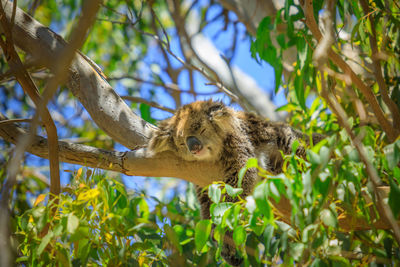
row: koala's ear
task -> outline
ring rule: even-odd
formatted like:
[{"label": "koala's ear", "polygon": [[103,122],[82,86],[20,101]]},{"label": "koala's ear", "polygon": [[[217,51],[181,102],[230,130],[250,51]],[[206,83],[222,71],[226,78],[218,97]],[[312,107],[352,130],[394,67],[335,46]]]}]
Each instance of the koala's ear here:
[{"label": "koala's ear", "polygon": [[212,102],[212,104],[208,109],[208,114],[210,118],[217,119],[222,117],[225,115],[227,115],[226,107],[221,103],[219,102]]},{"label": "koala's ear", "polygon": [[240,123],[238,119],[236,117],[234,111],[224,105],[223,103],[219,102],[213,102],[211,106],[208,109],[209,115],[209,119],[217,125],[222,131],[227,132],[234,132],[240,129]]}]

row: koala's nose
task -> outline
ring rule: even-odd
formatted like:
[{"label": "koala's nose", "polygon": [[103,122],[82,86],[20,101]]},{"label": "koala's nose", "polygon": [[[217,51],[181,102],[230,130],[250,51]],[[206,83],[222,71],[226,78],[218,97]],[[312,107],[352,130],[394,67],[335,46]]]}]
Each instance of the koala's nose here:
[{"label": "koala's nose", "polygon": [[203,146],[200,140],[193,136],[188,136],[190,137],[187,137],[186,141],[188,148],[191,151],[189,152],[195,153],[199,152],[203,147]]}]

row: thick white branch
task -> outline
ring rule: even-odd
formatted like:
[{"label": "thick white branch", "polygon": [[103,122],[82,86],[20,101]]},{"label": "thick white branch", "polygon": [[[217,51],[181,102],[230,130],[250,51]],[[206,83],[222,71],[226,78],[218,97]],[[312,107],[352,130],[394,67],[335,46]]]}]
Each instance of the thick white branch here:
[{"label": "thick white branch", "polygon": [[[147,142],[154,127],[135,114],[131,110],[120,97],[95,69],[93,64],[77,53],[69,71],[68,87],[79,100],[88,112],[95,123],[112,138],[116,141],[129,148],[135,148]],[[18,8],[15,17],[15,24],[12,29],[13,38],[16,45],[34,58],[37,63],[49,68],[53,68],[61,50],[66,44],[63,38],[38,22]],[[2,0],[2,3],[9,20],[12,13],[12,2]]]},{"label": "thick white branch", "polygon": [[[122,152],[110,151],[89,146],[67,142],[59,141],[59,153],[60,161],[95,168],[114,171],[128,175],[160,177],[173,177],[180,178],[199,185],[205,186],[222,177],[221,168],[217,164],[213,164],[209,162],[193,162],[185,161],[168,152],[152,155],[144,148],[132,151]],[[16,144],[20,138],[26,138],[27,132],[13,123],[0,123],[0,135],[5,141]],[[33,143],[27,148],[27,152],[43,158],[48,158],[47,139],[40,136],[35,136]],[[1,113],[0,115],[0,121],[8,120]]]}]

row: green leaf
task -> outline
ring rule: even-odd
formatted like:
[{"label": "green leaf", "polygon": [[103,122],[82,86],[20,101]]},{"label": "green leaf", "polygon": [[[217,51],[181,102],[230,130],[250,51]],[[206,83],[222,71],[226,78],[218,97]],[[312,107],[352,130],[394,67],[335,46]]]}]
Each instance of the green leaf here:
[{"label": "green leaf", "polygon": [[[306,97],[305,96],[305,89],[303,75],[301,74],[300,75],[296,75],[294,81],[294,86],[296,98],[300,106],[303,110],[305,112],[307,112],[307,109],[305,101]],[[303,73],[302,72],[298,70],[301,73]]]},{"label": "green leaf", "polygon": [[245,206],[249,213],[253,213],[256,209],[256,204],[253,196],[249,196],[247,197],[246,198],[246,202]]},{"label": "green leaf", "polygon": [[211,209],[211,213],[213,222],[218,225],[219,224],[221,224],[222,218],[226,211],[232,207],[233,205],[233,203],[227,202],[221,202],[223,203],[213,204],[212,203]]},{"label": "green leaf", "polygon": [[355,35],[358,31],[359,33],[359,28],[362,21],[363,20],[358,20],[358,21],[353,28],[351,34],[351,45],[355,40]]},{"label": "green leaf", "polygon": [[304,243],[308,243],[306,242],[313,241],[311,240],[315,232],[318,228],[318,225],[314,224],[312,224],[305,227],[302,233],[302,240],[300,240]]},{"label": "green leaf", "polygon": [[74,214],[70,213],[68,216],[67,227],[67,232],[71,234],[73,234],[75,232],[79,225],[79,219]]},{"label": "green leaf", "polygon": [[254,191],[253,195],[257,206],[267,220],[271,220],[272,218],[272,212],[268,199],[269,187],[267,183],[263,181],[263,183],[257,186]]},{"label": "green leaf", "polygon": [[50,229],[49,231],[41,240],[41,242],[39,246],[36,251],[37,256],[40,256],[50,241],[53,237],[54,235],[52,231]]},{"label": "green leaf", "polygon": [[151,117],[150,106],[146,104],[142,103],[140,105],[140,109],[141,117],[146,121],[154,124],[155,122],[155,120]]},{"label": "green leaf", "polygon": [[275,228],[271,225],[269,223],[265,228],[263,236],[264,237],[265,251],[269,251],[270,246],[273,240],[272,240]]},{"label": "green leaf", "polygon": [[309,157],[311,163],[317,165],[319,165],[321,163],[319,154],[316,153],[311,150],[307,150],[307,153]]},{"label": "green leaf", "polygon": [[276,186],[274,182],[270,182],[269,184],[269,188],[271,193],[271,195],[276,202],[278,202],[280,199],[280,195],[279,191]]},{"label": "green leaf", "polygon": [[[82,259],[83,259],[87,258],[90,251],[91,244],[89,239],[85,238],[83,238],[79,240],[78,253],[77,253],[79,258]],[[65,265],[63,266],[67,266],[69,265]],[[65,259],[64,260],[65,262]]]},{"label": "green leaf", "polygon": [[302,69],[303,69],[306,64],[306,62],[308,54],[308,46],[306,42],[304,41],[297,43],[298,55],[299,68]]},{"label": "green leaf", "polygon": [[22,256],[18,257],[15,261],[17,263],[21,262],[25,262],[29,260],[29,257],[27,256]]},{"label": "green leaf", "polygon": [[58,225],[54,227],[54,236],[60,236],[62,233],[63,229],[63,225],[61,223],[59,224]]},{"label": "green leaf", "polygon": [[279,221],[277,221],[275,222],[278,227],[282,233],[286,233],[288,237],[295,239],[297,235],[296,231],[288,224],[284,223],[286,222]]},{"label": "green leaf", "polygon": [[320,216],[323,223],[327,226],[329,226],[335,228],[337,227],[337,219],[334,215],[331,210],[327,209],[325,209],[321,211]]},{"label": "green leaf", "polygon": [[246,232],[244,227],[242,226],[238,226],[234,229],[233,234],[233,239],[236,245],[238,246],[244,243],[246,239]]},{"label": "green leaf", "polygon": [[293,141],[292,146],[292,152],[295,154],[296,153],[299,146],[300,146],[299,139],[298,141],[297,139]]},{"label": "green leaf", "polygon": [[168,239],[174,246],[179,252],[182,256],[182,246],[180,243],[179,238],[177,234],[174,229],[170,225],[166,224],[164,226],[164,231]]},{"label": "green leaf", "polygon": [[90,230],[89,226],[85,225],[80,225],[77,229],[72,235],[71,233],[70,240],[72,242],[79,241],[81,240],[89,237]]},{"label": "green leaf", "polygon": [[298,260],[302,257],[305,246],[303,243],[290,243],[290,255],[295,259],[293,260]]},{"label": "green leaf", "polygon": [[399,162],[400,160],[400,140],[396,141],[396,142],[389,145],[384,148],[384,152],[386,156],[388,164],[388,166],[391,170],[395,168]]},{"label": "green leaf", "polygon": [[196,250],[200,252],[202,250],[206,243],[209,238],[211,232],[211,228],[212,224],[210,220],[201,220],[196,224],[195,231],[195,244]]},{"label": "green leaf", "polygon": [[393,212],[394,217],[397,218],[400,213],[400,187],[392,180],[394,179],[389,179],[390,184],[390,188],[389,199],[388,201],[391,208]]},{"label": "green leaf", "polygon": [[397,183],[400,183],[400,168],[396,167],[393,169],[393,173],[394,177],[397,181]]},{"label": "green leaf", "polygon": [[[273,30],[273,23],[271,23],[271,18],[267,16],[260,23],[257,30],[257,36],[256,41],[252,42],[250,50],[253,58],[255,58],[259,63],[259,59],[263,60],[267,62],[274,68],[275,72],[275,93],[279,89],[281,82],[282,71],[283,69],[281,57],[278,53],[277,49],[273,45],[270,35],[271,30]],[[258,59],[256,55],[260,56]]]},{"label": "green leaf", "polygon": [[320,148],[319,154],[321,163],[324,167],[327,164],[330,158],[330,149],[325,146],[324,146]]},{"label": "green leaf", "polygon": [[248,168],[244,167],[240,169],[238,173],[238,187],[241,188],[242,186],[242,182],[245,174],[247,170],[247,169]]},{"label": "green leaf", "polygon": [[250,158],[247,160],[246,167],[247,169],[252,168],[257,168],[258,166],[258,159],[256,158]]},{"label": "green leaf", "polygon": [[140,217],[146,220],[148,219],[150,214],[149,207],[145,199],[141,198],[137,198],[136,201],[137,201],[138,215]]},{"label": "green leaf", "polygon": [[229,185],[230,184],[225,184],[226,191],[228,195],[235,198],[236,197],[242,193],[243,191],[243,189],[241,188],[235,188]]},{"label": "green leaf", "polygon": [[211,184],[208,189],[208,194],[211,200],[215,203],[219,203],[221,198],[221,189],[220,189],[218,184]]},{"label": "green leaf", "polygon": [[259,209],[256,209],[252,215],[251,216],[249,222],[250,229],[258,236],[262,234],[265,228],[271,222],[267,222],[267,220],[264,220],[261,224],[260,222],[260,218],[262,218],[262,215]]}]

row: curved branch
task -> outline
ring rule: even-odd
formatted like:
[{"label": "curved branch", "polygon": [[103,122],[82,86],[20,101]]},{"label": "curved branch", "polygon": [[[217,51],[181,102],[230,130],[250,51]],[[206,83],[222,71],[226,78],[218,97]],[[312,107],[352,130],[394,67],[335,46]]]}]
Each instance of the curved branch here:
[{"label": "curved branch", "polygon": [[[76,52],[75,58],[70,67],[69,72],[67,85],[89,113],[91,117],[98,126],[116,141],[129,148],[135,148],[147,143],[152,131],[154,130],[154,126],[146,122],[134,113],[130,109],[121,98],[105,80],[93,62],[89,61],[83,56]],[[64,48],[66,44],[62,37],[53,32],[48,28],[42,25],[20,9],[17,8],[15,16],[15,23],[12,29],[12,34],[16,45],[35,59],[36,64],[45,66],[54,72],[54,60],[57,56]],[[9,20],[12,14],[12,2],[2,0],[2,4]],[[5,32],[1,28],[0,32]]]},{"label": "curved branch", "polygon": [[[145,148],[138,149],[133,151],[119,152],[101,149],[85,145],[72,143],[63,141],[59,141],[59,153],[60,161],[68,163],[109,170],[134,176],[171,177],[180,178],[192,182],[201,186],[205,186],[210,184],[214,181],[223,176],[220,166],[207,162],[191,162],[182,160],[170,152],[161,153],[156,155],[149,154]],[[24,138],[29,134],[15,123],[0,123],[0,136],[6,141],[16,145],[20,139]],[[40,136],[34,136],[33,142],[27,147],[26,151],[39,157],[48,159],[47,139]],[[5,116],[0,113],[0,122],[8,120]]]}]

